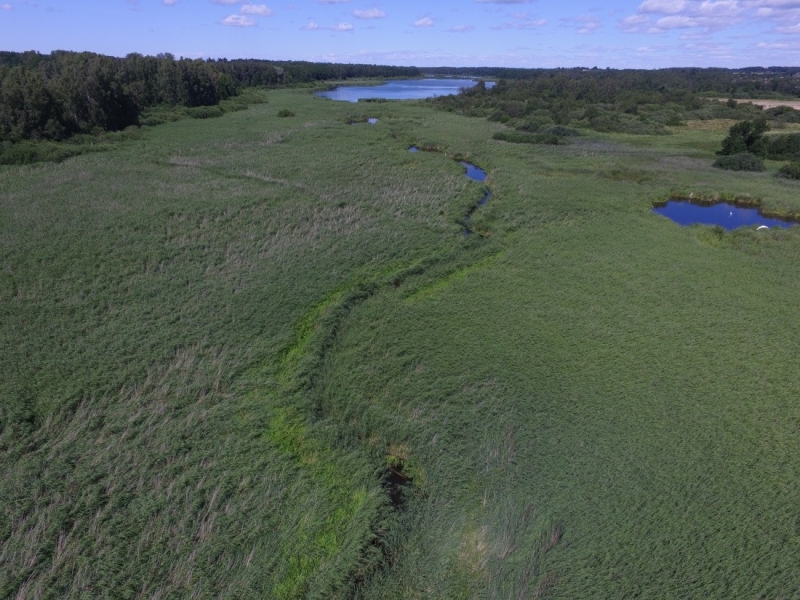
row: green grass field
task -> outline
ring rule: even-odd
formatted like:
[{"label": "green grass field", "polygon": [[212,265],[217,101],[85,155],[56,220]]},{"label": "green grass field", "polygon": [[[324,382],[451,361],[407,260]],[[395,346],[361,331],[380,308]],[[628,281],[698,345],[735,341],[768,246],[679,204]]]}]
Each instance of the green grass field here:
[{"label": "green grass field", "polygon": [[[774,177],[780,162],[763,173],[732,173],[710,167],[727,127],[674,128],[672,136],[583,135],[565,147],[511,144],[491,138],[503,125],[435,111],[422,103],[335,103],[298,89],[265,92],[268,102],[212,120],[188,119],[160,125],[108,151],[29,166],[0,166],[0,465],[0,598],[800,598],[800,318],[800,228],[762,232],[679,226],[650,212],[652,202],[674,194],[751,195],[771,211],[800,213],[800,183]],[[469,181],[453,157],[468,159],[490,173],[486,185]],[[489,186],[493,197],[471,217],[472,236],[464,237],[459,222]],[[440,152],[407,152],[410,145],[438,147]],[[377,116],[377,125],[347,122]]]}]

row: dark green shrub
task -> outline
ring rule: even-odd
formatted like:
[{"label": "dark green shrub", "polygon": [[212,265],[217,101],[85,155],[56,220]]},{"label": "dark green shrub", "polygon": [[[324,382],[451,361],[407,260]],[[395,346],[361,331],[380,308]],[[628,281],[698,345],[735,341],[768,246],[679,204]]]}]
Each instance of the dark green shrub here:
[{"label": "dark green shrub", "polygon": [[800,123],[800,111],[797,110],[789,106],[783,105],[771,108],[764,111],[769,117],[778,121],[785,123]]},{"label": "dark green shrub", "polygon": [[507,132],[497,132],[493,135],[493,139],[513,143],[539,144],[552,145],[557,145],[561,143],[559,136],[553,134],[547,133],[532,134],[514,131]]},{"label": "dark green shrub", "polygon": [[287,109],[281,109],[277,114],[277,116],[283,118],[290,117],[294,117],[295,113]]},{"label": "dark green shrub", "polygon": [[776,176],[796,180],[800,179],[800,162],[791,162],[782,166],[778,172]]},{"label": "dark green shrub", "polygon": [[34,141],[24,140],[16,143],[5,143],[0,146],[0,164],[13,165],[29,164],[39,162],[59,162],[82,153],[85,149],[75,145],[46,141]]},{"label": "dark green shrub", "polygon": [[764,153],[765,157],[775,160],[796,160],[800,159],[800,134],[785,134],[781,135],[769,136],[764,138]]},{"label": "dark green shrub", "polygon": [[544,130],[544,133],[550,134],[561,137],[572,137],[581,135],[578,130],[561,125],[556,125],[548,127]]},{"label": "dark green shrub", "polygon": [[729,129],[729,133],[722,143],[722,149],[717,153],[721,155],[736,155],[744,153],[749,153],[763,155],[764,145],[763,134],[770,129],[765,118],[761,118],[753,121],[748,120],[742,121],[734,125]]},{"label": "dark green shrub", "polygon": [[533,133],[538,132],[547,127],[554,125],[554,122],[548,111],[538,111],[543,114],[533,115],[527,118],[523,123],[516,127],[519,130]]},{"label": "dark green shrub", "polygon": [[199,119],[217,118],[222,116],[224,112],[219,106],[201,106],[199,107],[187,108],[186,113],[190,118]]},{"label": "dark green shrub", "polygon": [[489,121],[500,122],[502,119],[504,115],[500,110],[496,110],[490,114],[487,118]]},{"label": "dark green shrub", "polygon": [[736,154],[722,156],[713,163],[713,166],[721,169],[737,171],[749,171],[758,172],[766,170],[762,159],[750,153],[745,152]]},{"label": "dark green shrub", "polygon": [[503,113],[507,115],[511,118],[518,118],[524,116],[526,112],[526,103],[519,101],[507,101],[500,104]]}]

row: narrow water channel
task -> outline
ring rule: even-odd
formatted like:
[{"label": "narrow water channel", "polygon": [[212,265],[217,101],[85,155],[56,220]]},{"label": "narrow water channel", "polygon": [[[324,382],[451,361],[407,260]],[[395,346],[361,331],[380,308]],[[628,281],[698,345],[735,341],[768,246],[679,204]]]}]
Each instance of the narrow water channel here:
[{"label": "narrow water channel", "polygon": [[[479,208],[487,203],[491,196],[491,191],[487,190],[481,200],[475,205],[470,208],[466,214],[462,222],[463,228],[463,235],[466,237],[472,235],[473,231],[469,226],[472,214]],[[487,173],[477,166],[465,161],[460,161],[460,163],[466,170],[466,176],[473,181],[484,182],[487,177]]]},{"label": "narrow water channel", "polygon": [[[491,190],[487,190],[479,202],[470,208],[465,215],[461,222],[463,229],[463,235],[466,237],[471,236],[473,232],[469,225],[471,217],[477,209],[486,204],[492,195]],[[465,174],[471,180],[482,183],[487,179],[487,173],[479,167],[471,163],[464,161],[458,161],[466,169]],[[408,151],[412,153],[416,153],[421,150],[416,146],[409,146]]]}]

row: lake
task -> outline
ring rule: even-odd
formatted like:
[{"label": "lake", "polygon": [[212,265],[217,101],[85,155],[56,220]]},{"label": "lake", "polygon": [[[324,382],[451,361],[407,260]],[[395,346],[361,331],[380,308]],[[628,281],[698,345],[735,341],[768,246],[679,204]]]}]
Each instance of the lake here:
[{"label": "lake", "polygon": [[760,214],[756,208],[744,208],[728,203],[720,203],[712,205],[701,205],[686,201],[670,200],[666,205],[654,208],[653,212],[667,217],[679,224],[685,226],[696,224],[711,225],[717,225],[729,230],[744,226],[789,227],[796,223],[767,217]]},{"label": "lake", "polygon": [[[461,88],[472,87],[477,84],[478,80],[466,79],[423,79],[419,80],[398,80],[375,86],[343,86],[330,91],[318,92],[317,95],[339,101],[356,102],[361,99],[377,99],[396,100],[423,99],[438,96],[456,94]],[[493,87],[494,82],[485,82],[488,88]]]}]

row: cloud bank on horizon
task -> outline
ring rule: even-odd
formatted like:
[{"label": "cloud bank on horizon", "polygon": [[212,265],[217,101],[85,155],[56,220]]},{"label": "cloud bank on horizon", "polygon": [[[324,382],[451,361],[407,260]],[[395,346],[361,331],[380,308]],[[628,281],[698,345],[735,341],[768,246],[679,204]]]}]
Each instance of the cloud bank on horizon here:
[{"label": "cloud bank on horizon", "polygon": [[115,55],[167,52],[185,57],[248,58],[373,63],[424,66],[498,66],[521,67],[594,66],[624,68],[656,68],[672,66],[712,66],[795,65],[800,57],[800,0],[609,0],[603,4],[590,0],[556,4],[542,0],[441,0],[437,3],[415,0],[393,3],[375,0],[174,0],[11,0],[0,3],[0,27],[5,33],[1,50],[86,50]]}]

